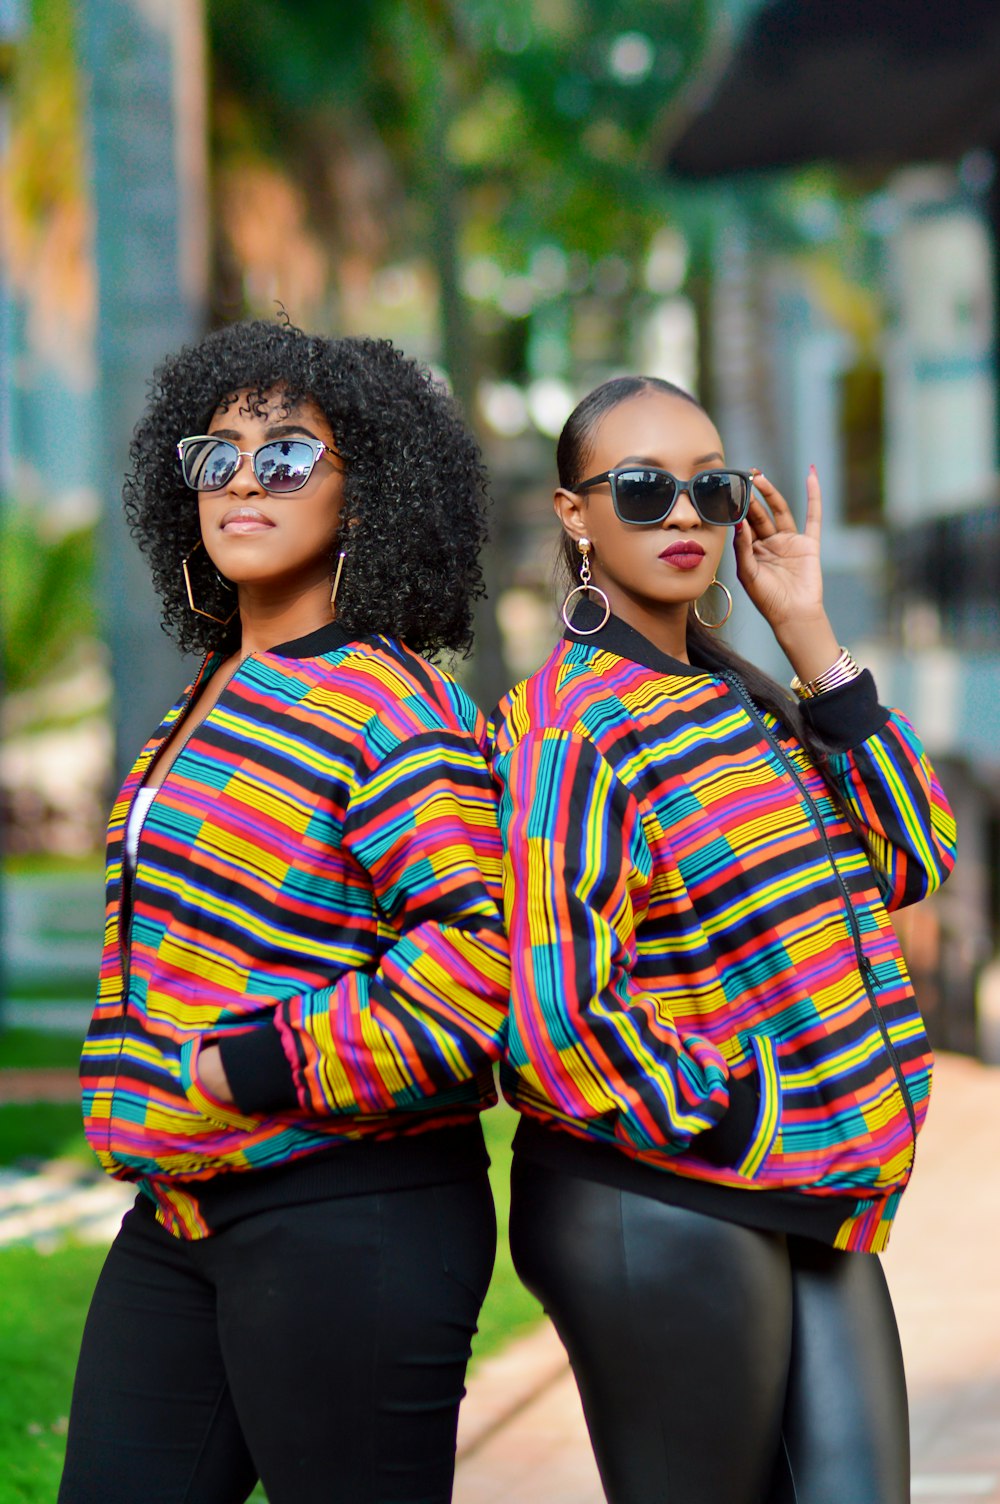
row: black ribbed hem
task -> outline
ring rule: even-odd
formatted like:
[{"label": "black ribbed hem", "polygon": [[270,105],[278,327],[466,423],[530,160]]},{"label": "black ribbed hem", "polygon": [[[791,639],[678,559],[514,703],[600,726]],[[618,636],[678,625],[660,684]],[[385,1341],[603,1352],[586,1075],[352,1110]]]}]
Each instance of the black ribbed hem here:
[{"label": "black ribbed hem", "polygon": [[792,1191],[737,1189],[696,1180],[640,1162],[612,1145],[581,1139],[562,1130],[522,1117],[514,1138],[514,1154],[561,1174],[568,1174],[758,1230],[809,1237],[832,1246],[843,1223],[857,1213],[858,1197],[820,1197]]},{"label": "black ribbed hem", "polygon": [[691,1143],[691,1148],[703,1159],[717,1167],[734,1167],[743,1156],[751,1143],[760,1108],[760,1093],[755,1079],[730,1077],[728,1082],[730,1099],[729,1107],[720,1122],[711,1128],[698,1133]]},{"label": "black ribbed hem", "polygon": [[817,733],[828,748],[835,752],[848,751],[879,732],[890,718],[890,712],[879,703],[876,687],[870,671],[864,670],[861,675],[845,685],[809,700],[801,701],[799,707],[803,717]]},{"label": "black ribbed hem", "polygon": [[285,1054],[277,1028],[268,1022],[243,1033],[222,1035],[217,1038],[222,1063],[237,1110],[248,1116],[292,1110],[300,1107],[291,1066]]},{"label": "black ribbed hem", "polygon": [[[171,1188],[181,1184],[212,1234],[248,1216],[280,1207],[342,1197],[415,1188],[478,1178],[488,1170],[489,1160],[478,1115],[473,1123],[399,1134],[383,1140],[356,1140],[324,1148],[293,1161],[268,1168],[223,1171],[206,1180],[170,1180]],[[143,1187],[156,1199],[156,1178],[143,1180]]]}]

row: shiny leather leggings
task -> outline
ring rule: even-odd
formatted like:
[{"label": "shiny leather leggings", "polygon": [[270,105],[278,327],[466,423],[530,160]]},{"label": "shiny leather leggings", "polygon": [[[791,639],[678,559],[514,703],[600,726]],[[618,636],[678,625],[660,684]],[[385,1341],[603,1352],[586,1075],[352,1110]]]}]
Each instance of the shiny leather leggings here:
[{"label": "shiny leather leggings", "polygon": [[901,1352],[891,1302],[879,1261],[873,1255],[839,1252],[812,1240],[756,1231],[516,1159],[512,1182],[511,1245],[518,1274],[545,1307],[570,1355],[608,1504],[905,1504],[910,1499],[907,1404]]}]

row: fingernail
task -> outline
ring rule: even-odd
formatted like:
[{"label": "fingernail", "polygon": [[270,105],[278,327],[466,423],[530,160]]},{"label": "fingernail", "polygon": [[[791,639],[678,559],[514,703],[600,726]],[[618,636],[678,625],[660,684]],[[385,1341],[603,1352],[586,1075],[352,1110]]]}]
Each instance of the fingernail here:
[{"label": "fingernail", "polygon": [[742,532],[744,524],[740,521],[735,524],[734,531],[734,535],[738,535]]},{"label": "fingernail", "polygon": [[817,473],[816,464],[810,464],[809,468],[810,474],[816,475]]}]

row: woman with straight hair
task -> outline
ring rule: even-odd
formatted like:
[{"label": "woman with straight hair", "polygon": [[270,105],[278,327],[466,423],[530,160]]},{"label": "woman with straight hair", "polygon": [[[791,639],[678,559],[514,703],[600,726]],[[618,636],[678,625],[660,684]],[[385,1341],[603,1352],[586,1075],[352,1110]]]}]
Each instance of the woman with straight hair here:
[{"label": "woman with straight hair", "polygon": [[[546,663],[498,707],[494,766],[500,797],[513,992],[503,1089],[520,1114],[512,1173],[511,1242],[517,1271],[549,1312],[570,1354],[607,1499],[617,1504],[902,1504],[910,1497],[905,1374],[891,1303],[878,1258],[910,1174],[930,1089],[931,1053],[888,912],[919,899],[939,885],[953,863],[954,821],[911,725],[879,703],[872,677],[837,640],[822,604],[820,481],[810,470],[804,528],[764,475],[728,465],[717,429],[693,397],[664,381],[629,377],[607,382],[579,403],[559,439],[556,502],[572,584],[563,609],[566,633]],[[718,638],[732,600],[717,571],[729,544],[741,587],[769,623],[795,674],[788,694]]]},{"label": "woman with straight hair", "polygon": [[310,337],[292,326],[252,321],[221,329],[163,364],[134,437],[124,505],[176,642],[203,655],[197,674],[138,756],[113,808],[108,836],[107,921],[99,995],[81,1065],[86,1134],[105,1169],[139,1190],[101,1273],[87,1320],[72,1403],[60,1504],[240,1504],[262,1479],[271,1504],[443,1504],[451,1498],[457,1417],[470,1345],[494,1260],[495,1223],[479,1112],[491,1103],[508,999],[507,949],[499,911],[499,835],[482,715],[431,655],[468,649],[485,517],[484,476],[477,448],[445,391],[387,341]]}]

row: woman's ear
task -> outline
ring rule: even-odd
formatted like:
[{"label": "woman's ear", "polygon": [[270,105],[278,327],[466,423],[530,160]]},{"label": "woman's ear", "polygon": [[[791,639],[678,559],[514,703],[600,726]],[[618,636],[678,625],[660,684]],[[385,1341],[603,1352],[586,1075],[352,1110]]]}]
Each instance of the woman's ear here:
[{"label": "woman's ear", "polygon": [[553,502],[555,512],[565,531],[575,540],[586,534],[585,505],[582,495],[563,488],[555,490]]}]

